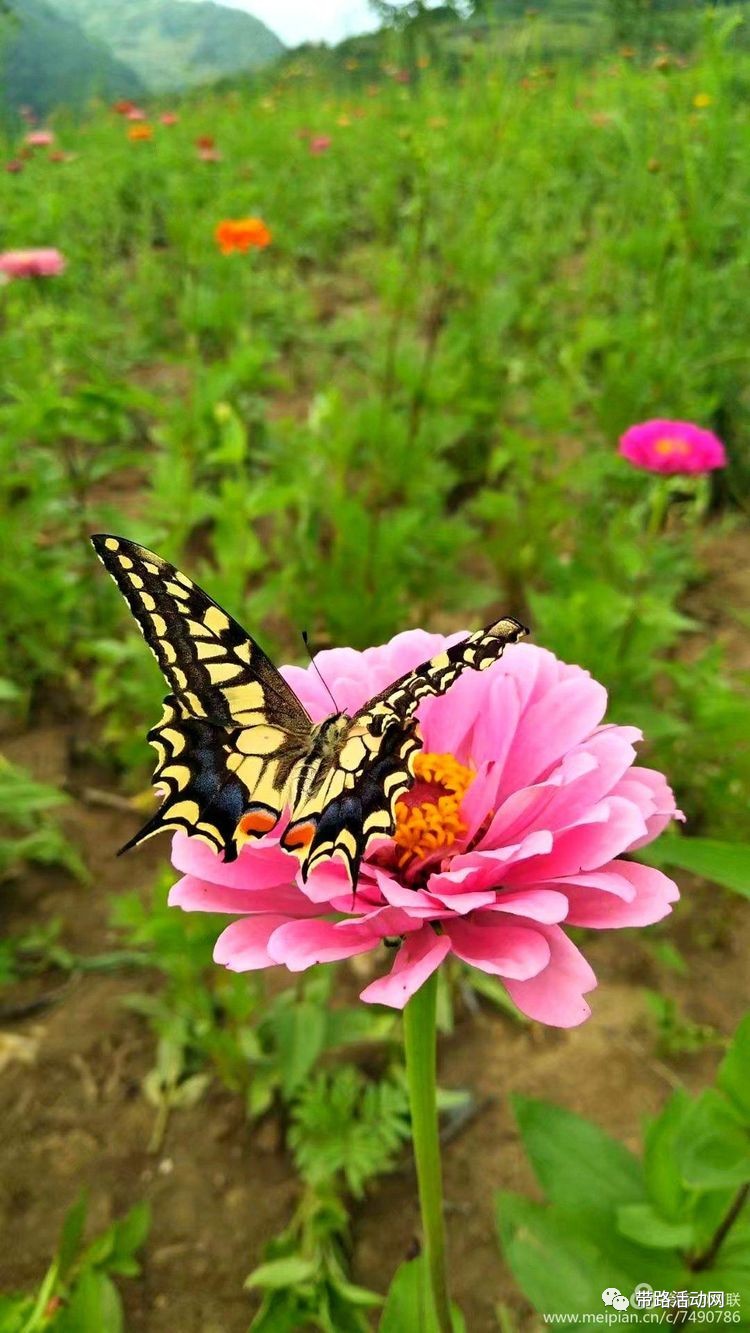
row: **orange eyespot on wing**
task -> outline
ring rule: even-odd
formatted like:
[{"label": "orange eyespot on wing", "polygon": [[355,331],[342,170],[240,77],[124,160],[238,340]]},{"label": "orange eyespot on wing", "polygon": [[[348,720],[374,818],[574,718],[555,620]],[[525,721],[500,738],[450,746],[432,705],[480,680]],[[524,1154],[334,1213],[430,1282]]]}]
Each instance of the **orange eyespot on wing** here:
[{"label": "orange eyespot on wing", "polygon": [[291,826],[285,832],[281,840],[281,844],[284,849],[297,854],[305,851],[310,847],[316,832],[317,826],[316,822],[306,821],[299,824]]},{"label": "orange eyespot on wing", "polygon": [[241,817],[237,827],[237,834],[249,838],[258,838],[271,831],[278,821],[278,813],[264,808],[253,808]]}]

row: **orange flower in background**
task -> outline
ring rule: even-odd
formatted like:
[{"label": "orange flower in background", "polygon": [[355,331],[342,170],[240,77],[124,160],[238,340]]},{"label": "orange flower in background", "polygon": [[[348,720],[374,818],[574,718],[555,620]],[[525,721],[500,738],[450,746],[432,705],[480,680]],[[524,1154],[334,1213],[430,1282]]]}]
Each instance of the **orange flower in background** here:
[{"label": "orange flower in background", "polygon": [[153,130],[150,125],[143,123],[139,123],[131,126],[128,130],[128,139],[135,142],[140,141],[146,141],[152,139],[153,135]]},{"label": "orange flower in background", "polygon": [[265,223],[258,217],[249,217],[242,219],[228,219],[220,221],[215,228],[214,236],[222,254],[230,254],[236,251],[244,253],[251,248],[264,248],[271,243],[271,234]]}]

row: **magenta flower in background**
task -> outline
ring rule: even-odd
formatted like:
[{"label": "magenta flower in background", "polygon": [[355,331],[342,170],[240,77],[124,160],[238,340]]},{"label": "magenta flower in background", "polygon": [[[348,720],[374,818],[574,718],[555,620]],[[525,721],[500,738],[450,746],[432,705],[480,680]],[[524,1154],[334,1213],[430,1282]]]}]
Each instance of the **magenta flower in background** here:
[{"label": "magenta flower in background", "polygon": [[332,144],[332,140],[329,136],[323,135],[315,135],[310,138],[309,145],[309,152],[314,155],[319,155],[328,151]]},{"label": "magenta flower in background", "polygon": [[45,129],[41,129],[28,132],[25,137],[24,141],[27,146],[34,148],[49,147],[55,142],[55,136],[52,131]]},{"label": "magenta flower in background", "polygon": [[[588,673],[533,645],[509,646],[503,658],[483,673],[466,672],[444,697],[425,701],[418,710],[424,744],[416,759],[416,782],[398,808],[395,837],[369,844],[354,899],[344,868],[336,860],[317,867],[303,886],[296,858],[280,848],[278,834],[245,845],[237,861],[228,865],[199,840],[178,834],[173,840],[173,863],[184,875],[170,892],[170,902],[185,909],[229,913],[239,917],[217,939],[214,960],[238,972],[282,964],[295,973],[318,963],[373,952],[380,970],[393,966],[365,987],[360,998],[400,1009],[449,954],[501,979],[517,1006],[531,1018],[560,1027],[576,1026],[590,1014],[584,995],[597,984],[592,969],[564,931],[565,925],[608,928],[653,924],[667,914],[678,895],[676,885],[660,871],[622,857],[656,838],[671,819],[682,818],[663,774],[634,764],[638,729],[603,723],[607,693]],[[414,629],[363,653],[347,648],[321,652],[315,661],[339,706],[351,712],[405,672],[457,640]],[[287,667],[282,672],[316,721],[330,713],[330,701],[313,668]],[[400,940],[395,956],[382,942]]]},{"label": "magenta flower in background", "polygon": [[59,250],[52,248],[39,248],[8,251],[0,254],[0,274],[4,275],[6,280],[26,278],[55,276],[63,272],[66,262]]},{"label": "magenta flower in background", "polygon": [[620,438],[619,453],[637,467],[662,474],[698,474],[726,466],[727,460],[725,448],[720,439],[711,432],[692,423],[675,420],[654,419],[630,427]]}]

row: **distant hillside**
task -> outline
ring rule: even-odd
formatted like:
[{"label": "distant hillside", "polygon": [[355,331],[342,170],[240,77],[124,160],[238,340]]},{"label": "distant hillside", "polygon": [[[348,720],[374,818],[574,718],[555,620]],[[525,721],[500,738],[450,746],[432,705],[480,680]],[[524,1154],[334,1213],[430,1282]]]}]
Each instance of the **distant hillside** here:
[{"label": "distant hillside", "polygon": [[61,12],[75,20],[90,37],[105,43],[115,57],[133,69],[150,90],[177,88],[214,80],[264,65],[283,53],[283,44],[261,21],[243,12],[209,2],[183,3],[178,0],[52,0]]},{"label": "distant hillside", "polygon": [[87,36],[78,24],[65,17],[42,0],[4,0],[0,46],[0,99],[11,108],[29,104],[41,115],[60,103],[78,107],[95,94],[109,98],[136,96],[143,91],[143,85],[137,75],[114,57],[107,47]]}]

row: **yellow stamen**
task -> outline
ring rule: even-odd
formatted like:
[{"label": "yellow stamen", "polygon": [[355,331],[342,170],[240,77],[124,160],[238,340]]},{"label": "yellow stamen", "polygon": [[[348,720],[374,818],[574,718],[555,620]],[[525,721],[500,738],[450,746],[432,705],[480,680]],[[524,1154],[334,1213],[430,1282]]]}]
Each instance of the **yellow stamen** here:
[{"label": "yellow stamen", "polygon": [[674,437],[663,437],[655,443],[654,448],[657,453],[664,456],[685,456],[691,452],[691,447],[687,441]]},{"label": "yellow stamen", "polygon": [[408,797],[397,804],[395,842],[400,851],[397,862],[400,869],[416,859],[423,859],[454,844],[456,839],[467,830],[460,817],[460,809],[463,798],[475,775],[474,770],[461,764],[452,754],[420,753],[415,758],[414,769],[416,781]]}]

